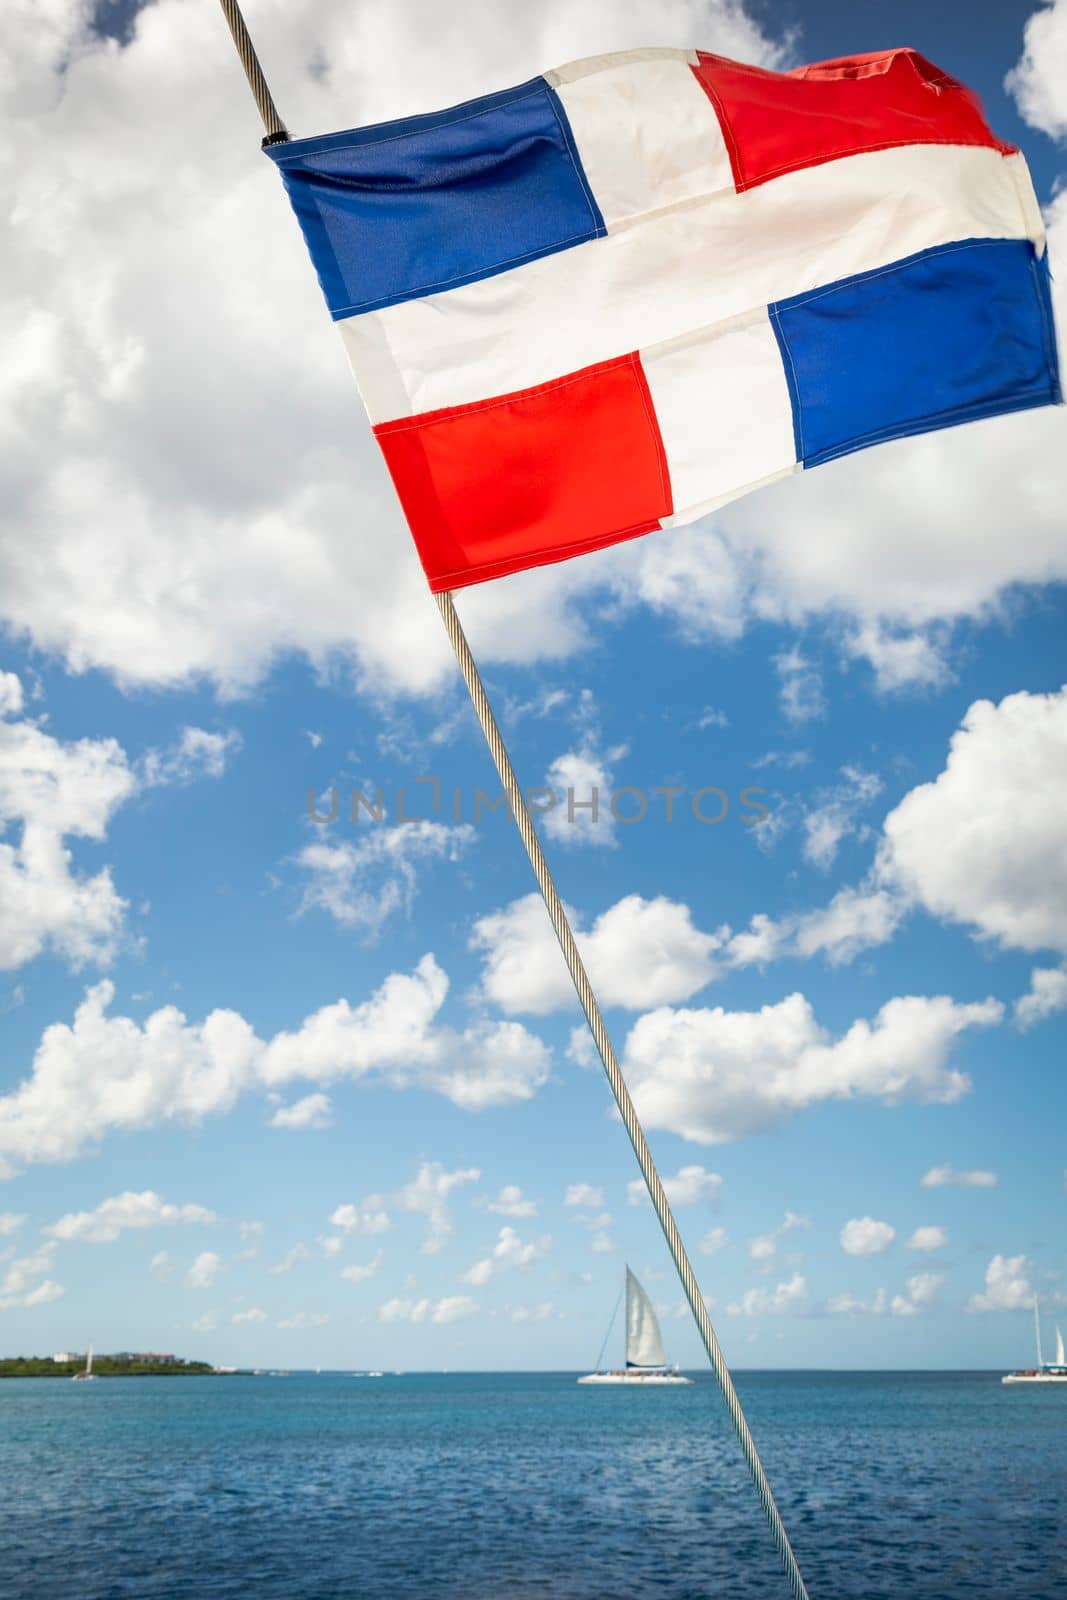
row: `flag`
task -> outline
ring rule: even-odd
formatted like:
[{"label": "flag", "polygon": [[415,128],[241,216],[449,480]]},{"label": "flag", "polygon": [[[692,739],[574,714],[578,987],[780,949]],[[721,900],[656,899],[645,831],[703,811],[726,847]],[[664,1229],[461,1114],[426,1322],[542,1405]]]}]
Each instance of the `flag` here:
[{"label": "flag", "polygon": [[592,58],[438,113],[267,147],[288,191],[433,591],[458,588],[691,521],[760,485],[882,441],[1061,400],[1043,221],[1023,155],[991,133],[975,94],[911,49],[840,59],[780,74],[697,51],[645,49]]}]

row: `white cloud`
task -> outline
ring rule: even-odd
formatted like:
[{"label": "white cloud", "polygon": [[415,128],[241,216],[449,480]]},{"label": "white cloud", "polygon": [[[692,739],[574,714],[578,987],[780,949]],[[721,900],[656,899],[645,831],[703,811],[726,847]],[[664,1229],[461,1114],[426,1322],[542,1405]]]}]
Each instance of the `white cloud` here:
[{"label": "white cloud", "polygon": [[836,1041],[817,1024],[810,1003],[799,993],[754,1012],[728,1012],[720,1008],[696,1010],[661,1008],[639,1019],[626,1040],[624,1064],[633,1097],[647,1128],[668,1129],[698,1143],[713,1144],[765,1130],[797,1111],[834,1099],[877,1098],[889,1104],[903,1100],[949,1104],[967,1092],[970,1079],[949,1065],[949,1055],[959,1035],[968,1028],[990,1026],[1000,1020],[1003,1008],[993,999],[973,1004],[958,1004],[948,997],[898,997],[884,1004],[872,1023],[861,1019]]},{"label": "white cloud", "polygon": [[267,1321],[267,1314],[262,1308],[252,1307],[233,1314],[231,1321],[235,1324],[253,1324]]},{"label": "white cloud", "polygon": [[215,1010],[201,1023],[190,1023],[175,1006],[164,1006],[141,1023],[107,1013],[115,991],[108,981],[89,989],[71,1025],[55,1023],[44,1031],[30,1076],[0,1100],[0,1166],[71,1159],[110,1132],[176,1122],[194,1123],[231,1109],[242,1093],[310,1079],[323,1087],[339,1079],[377,1079],[396,1088],[417,1086],[438,1092],[468,1111],[529,1099],[549,1076],[550,1052],[519,1023],[477,1019],[461,1033],[436,1019],[448,991],[448,979],[429,954],[408,974],[391,974],[370,999],[354,1007],[344,998],[309,1015],[298,1028],[261,1041],[245,1019],[233,1011]]},{"label": "white cloud", "polygon": [[535,1202],[525,1197],[521,1188],[515,1185],[506,1185],[500,1191],[495,1200],[489,1201],[486,1208],[492,1212],[516,1218],[529,1218],[538,1215],[538,1208]]},{"label": "white cloud", "polygon": [[7,1259],[0,1274],[0,1310],[34,1306],[47,1303],[60,1297],[64,1292],[64,1288],[48,1276],[54,1265],[56,1246],[55,1241],[49,1241],[24,1256]]},{"label": "white cloud", "polygon": [[583,1182],[568,1185],[565,1192],[564,1203],[566,1207],[586,1207],[594,1209],[602,1209],[606,1203],[603,1188]]},{"label": "white cloud", "polygon": [[488,1257],[480,1260],[464,1274],[464,1281],[479,1286],[484,1285],[500,1270],[510,1268],[524,1268],[546,1255],[551,1245],[551,1237],[547,1235],[524,1243],[517,1231],[508,1224],[500,1228],[497,1242]]},{"label": "white cloud", "polygon": [[774,1229],[751,1238],[748,1245],[748,1256],[754,1261],[762,1263],[761,1271],[770,1271],[777,1258],[781,1240],[794,1230],[811,1228],[810,1221],[807,1217],[786,1209],[782,1222]]},{"label": "white cloud", "polygon": [[277,1325],[279,1329],[294,1330],[303,1330],[311,1328],[325,1326],[329,1321],[328,1314],[300,1311],[288,1318],[278,1321]]},{"label": "white cloud", "polygon": [[290,1272],[297,1263],[311,1258],[311,1251],[302,1243],[298,1243],[289,1249],[281,1260],[267,1269],[271,1275],[281,1275]]},{"label": "white cloud", "polygon": [[943,1164],[929,1169],[920,1180],[920,1188],[934,1188],[952,1186],[974,1188],[992,1188],[997,1185],[998,1176],[995,1172],[984,1169],[977,1169],[958,1171],[949,1164]]},{"label": "white cloud", "polygon": [[357,1204],[348,1203],[338,1206],[330,1216],[330,1223],[348,1233],[375,1234],[387,1231],[393,1226],[386,1210],[384,1196],[373,1194]]},{"label": "white cloud", "polygon": [[912,1250],[927,1252],[935,1251],[945,1247],[949,1241],[949,1237],[945,1228],[935,1225],[924,1225],[916,1228],[907,1242],[907,1247]]},{"label": "white cloud", "polygon": [[366,1281],[377,1274],[383,1259],[383,1253],[380,1248],[368,1263],[362,1264],[353,1264],[342,1269],[341,1277],[347,1281],[357,1283]]},{"label": "white cloud", "polygon": [[287,1107],[279,1108],[270,1120],[270,1126],[292,1130],[320,1130],[330,1126],[332,1119],[332,1103],[329,1096],[321,1092],[316,1092],[301,1099]]},{"label": "white cloud", "polygon": [[438,1301],[432,1312],[431,1320],[438,1324],[445,1324],[464,1319],[476,1313],[478,1309],[477,1303],[469,1296],[449,1296]]},{"label": "white cloud", "polygon": [[27,1219],[25,1213],[17,1213],[9,1212],[0,1212],[0,1237],[9,1237],[21,1227]]},{"label": "white cloud", "polygon": [[[572,923],[593,985],[602,1003],[634,1010],[688,998],[716,976],[714,954],[722,939],[695,928],[689,907],[661,896],[649,901],[636,894],[626,896],[596,918],[587,930],[572,912]],[[540,896],[532,894],[475,921],[471,939],[472,948],[484,951],[482,986],[487,998],[505,1012],[546,1013],[573,1004],[573,987]]]},{"label": "white cloud", "polygon": [[[823,955],[832,963],[848,962],[860,951],[888,942],[909,912],[919,906],[937,918],[969,927],[976,937],[1011,949],[1067,951],[1067,834],[1062,827],[1060,797],[1067,786],[1067,690],[1052,694],[1015,693],[997,703],[974,701],[952,737],[945,766],[936,779],[913,788],[885,819],[873,866],[859,886],[842,888],[826,907],[775,919],[757,913],[747,930],[733,936],[723,952],[723,964],[741,966],[783,958]],[[1033,993],[1018,1002],[1016,1018],[1023,1027],[1059,1005],[1064,983],[1054,972],[1035,976]],[[828,814],[814,813],[816,859],[831,853],[853,822],[836,820],[833,801]],[[856,796],[873,798],[873,781],[853,770]]]},{"label": "white cloud", "polygon": [[1024,35],[1024,56],[1006,79],[1006,88],[1016,99],[1021,114],[1028,123],[1055,138],[1067,138],[1067,94],[1063,91],[1067,78],[1067,3],[1063,0],[1042,0],[1027,22]]},{"label": "white cloud", "polygon": [[98,1243],[115,1241],[123,1231],[183,1223],[208,1224],[218,1220],[214,1212],[196,1203],[176,1204],[166,1202],[155,1192],[148,1190],[139,1193],[127,1191],[104,1200],[92,1210],[66,1214],[42,1231],[63,1242],[77,1241]]},{"label": "white cloud", "polygon": [[205,1289],[213,1286],[222,1267],[221,1259],[217,1253],[206,1250],[198,1255],[186,1274],[185,1282],[188,1287],[196,1289]]},{"label": "white cloud", "polygon": [[894,1296],[890,1306],[891,1313],[900,1316],[908,1316],[918,1314],[931,1308],[944,1281],[943,1275],[935,1272],[927,1272],[912,1276],[907,1280],[905,1292]]},{"label": "white cloud", "polygon": [[1028,1275],[1029,1265],[1025,1255],[1006,1257],[998,1253],[993,1256],[986,1269],[984,1292],[973,1295],[964,1308],[971,1312],[1016,1310],[1032,1306],[1034,1294]]},{"label": "white cloud", "polygon": [[15,969],[50,949],[76,966],[110,961],[120,940],[127,904],[116,892],[108,866],[90,875],[76,866],[68,840],[104,841],[113,814],[134,792],[137,784],[124,752],[114,739],[83,739],[65,743],[51,736],[36,720],[11,720],[22,708],[21,686],[13,674],[5,674],[0,716],[0,837],[0,869],[0,970]]},{"label": "white cloud", "polygon": [[892,1243],[897,1231],[887,1222],[866,1217],[851,1219],[842,1227],[839,1238],[841,1247],[846,1253],[856,1256],[869,1256],[883,1254]]},{"label": "white cloud", "polygon": [[817,804],[805,812],[803,820],[804,839],[803,854],[805,859],[822,870],[828,869],[833,863],[841,843],[859,829],[858,816],[881,793],[883,785],[877,776],[854,766],[845,766],[842,770],[842,781],[817,795]]},{"label": "white cloud", "polygon": [[809,1305],[808,1285],[804,1276],[796,1272],[789,1280],[778,1284],[773,1291],[762,1287],[752,1288],[746,1291],[739,1302],[727,1305],[727,1314],[749,1316],[774,1315],[805,1311]]},{"label": "white cloud", "polygon": [[931,1308],[944,1281],[943,1274],[928,1272],[914,1275],[907,1280],[904,1291],[890,1297],[884,1288],[879,1288],[870,1300],[853,1297],[849,1292],[829,1298],[826,1308],[830,1314],[915,1316]]},{"label": "white cloud", "polygon": [[820,719],[827,713],[821,675],[796,647],[777,655],[773,660],[780,679],[780,698],[782,710],[788,721],[798,723]]},{"label": "white cloud", "polygon": [[[712,1205],[717,1204],[723,1181],[721,1175],[706,1170],[703,1166],[694,1164],[683,1167],[674,1176],[662,1178],[664,1190],[672,1207],[677,1208],[693,1205],[703,1200]],[[642,1178],[628,1182],[627,1189],[628,1204],[634,1205],[649,1203],[648,1190]]]},{"label": "white cloud", "polygon": [[1067,790],[1067,688],[1056,694],[1013,693],[996,705],[986,700],[972,703],[952,740],[945,768],[934,782],[914,788],[884,821],[886,870],[903,891],[936,917],[970,926],[980,938],[1021,950],[1054,949],[1067,953],[1067,831],[1063,826],[1063,797]]},{"label": "white cloud", "polygon": [[428,1320],[440,1324],[450,1323],[474,1315],[478,1309],[477,1303],[468,1296],[448,1296],[435,1303],[426,1298],[415,1301],[396,1297],[384,1303],[379,1309],[379,1320],[388,1323],[402,1321],[418,1323]]},{"label": "white cloud", "polygon": [[140,764],[141,779],[146,787],[169,786],[184,786],[205,777],[218,778],[224,775],[230,758],[241,749],[242,741],[239,733],[232,729],[222,733],[186,725],[174,745],[165,750],[152,749],[146,752]]},{"label": "white cloud", "polygon": [[446,1171],[441,1162],[422,1161],[415,1178],[398,1192],[396,1200],[401,1209],[423,1215],[426,1219],[427,1232],[421,1248],[425,1253],[436,1253],[445,1247],[453,1231],[447,1208],[449,1198],[456,1189],[479,1180],[481,1171],[475,1168]]},{"label": "white cloud", "polygon": [[404,824],[368,824],[356,841],[315,842],[306,846],[295,859],[306,875],[301,910],[322,909],[343,927],[363,930],[373,938],[393,914],[410,914],[417,892],[421,867],[431,860],[457,861],[477,836],[471,825],[452,826],[425,820]]},{"label": "white cloud", "polygon": [[1017,1026],[1024,1030],[1067,1008],[1067,967],[1050,969],[1034,968],[1031,973],[1031,986],[1029,992],[1015,1001],[1014,1018]]}]

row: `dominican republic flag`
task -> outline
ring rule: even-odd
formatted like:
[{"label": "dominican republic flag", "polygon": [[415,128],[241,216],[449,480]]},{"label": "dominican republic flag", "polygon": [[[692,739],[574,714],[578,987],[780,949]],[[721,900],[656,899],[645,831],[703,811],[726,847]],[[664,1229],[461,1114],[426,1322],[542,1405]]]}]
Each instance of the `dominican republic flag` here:
[{"label": "dominican republic flag", "polygon": [[910,49],[831,61],[780,74],[700,52],[648,48],[585,60],[439,113],[267,147],[290,196],[433,590],[455,589],[692,520],[760,485],[877,442],[1061,400],[1043,223],[1023,156],[991,133],[975,94]]}]

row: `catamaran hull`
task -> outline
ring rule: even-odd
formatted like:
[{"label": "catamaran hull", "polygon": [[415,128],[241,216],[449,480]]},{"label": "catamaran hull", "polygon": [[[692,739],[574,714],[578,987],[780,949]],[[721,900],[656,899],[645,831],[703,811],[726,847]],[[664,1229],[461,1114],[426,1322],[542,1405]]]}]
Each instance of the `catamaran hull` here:
[{"label": "catamaran hull", "polygon": [[659,1374],[595,1373],[578,1378],[577,1383],[584,1385],[621,1385],[637,1387],[654,1386],[690,1386],[693,1380],[679,1374],[664,1373]]}]

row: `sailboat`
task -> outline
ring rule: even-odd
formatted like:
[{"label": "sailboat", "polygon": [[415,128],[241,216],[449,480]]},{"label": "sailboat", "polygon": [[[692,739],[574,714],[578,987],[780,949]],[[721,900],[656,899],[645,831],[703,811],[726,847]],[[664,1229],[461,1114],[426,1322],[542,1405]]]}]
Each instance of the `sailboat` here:
[{"label": "sailboat", "polygon": [[1037,1351],[1037,1368],[1013,1371],[1002,1378],[1002,1384],[1029,1383],[1061,1383],[1067,1386],[1067,1355],[1061,1330],[1056,1325],[1056,1352],[1053,1362],[1044,1362],[1042,1354],[1039,1304],[1036,1294],[1034,1300],[1035,1331]]},{"label": "sailboat", "polygon": [[[603,1371],[598,1362],[596,1371],[577,1379],[579,1384],[688,1385],[693,1381],[667,1365],[659,1323],[650,1299],[631,1269],[627,1265],[625,1281],[626,1315],[626,1352],[624,1369]],[[610,1336],[614,1313],[603,1346]]]},{"label": "sailboat", "polygon": [[95,1381],[95,1376],[92,1371],[93,1349],[90,1343],[87,1353],[86,1366],[84,1370],[72,1375],[72,1381]]}]

